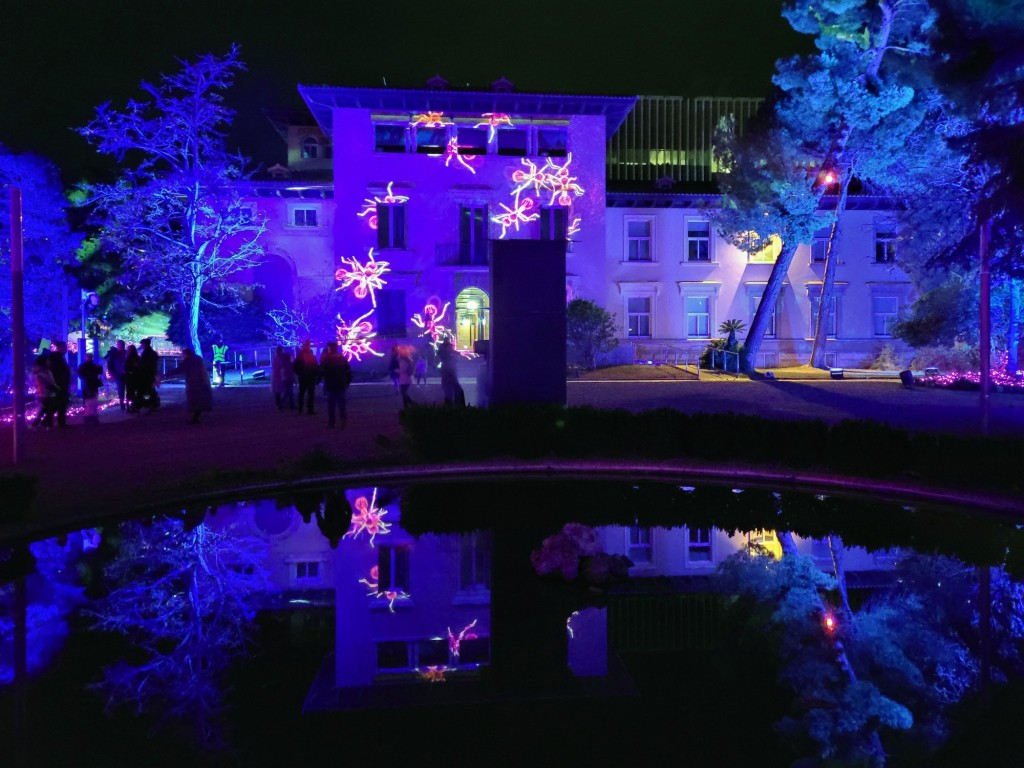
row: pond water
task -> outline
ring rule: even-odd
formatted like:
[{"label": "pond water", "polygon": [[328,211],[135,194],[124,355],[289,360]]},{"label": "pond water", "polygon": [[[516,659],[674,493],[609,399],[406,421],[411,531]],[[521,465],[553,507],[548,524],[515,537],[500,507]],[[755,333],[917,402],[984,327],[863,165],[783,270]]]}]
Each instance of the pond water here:
[{"label": "pond water", "polygon": [[[735,488],[589,481],[427,483],[408,487],[328,488],[71,531],[61,537],[0,549],[0,720],[5,765],[288,765],[336,753],[344,765],[376,760],[554,765],[563,761],[786,765],[802,759],[850,764],[886,755],[887,764],[962,764],[966,755],[996,757],[1008,739],[999,727],[1024,713],[1024,591],[1020,583],[1024,536],[1016,525],[963,510],[914,508],[871,499]],[[28,684],[14,685],[20,662]]]}]

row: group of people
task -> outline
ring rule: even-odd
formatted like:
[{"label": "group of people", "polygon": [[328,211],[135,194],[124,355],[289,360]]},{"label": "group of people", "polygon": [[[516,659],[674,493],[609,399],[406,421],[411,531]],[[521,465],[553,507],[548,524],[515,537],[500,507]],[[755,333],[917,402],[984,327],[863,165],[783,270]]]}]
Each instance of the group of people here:
[{"label": "group of people", "polygon": [[160,399],[157,389],[159,369],[159,355],[153,347],[151,339],[145,337],[138,346],[134,344],[128,345],[122,340],[118,340],[110,349],[104,357],[108,377],[116,386],[119,405],[122,410],[132,413],[139,413],[144,408],[153,411],[160,407]]},{"label": "group of people", "polygon": [[[276,348],[271,367],[271,387],[278,410],[290,409],[311,415],[315,414],[315,395],[318,383],[322,382],[325,395],[329,428],[345,428],[347,419],[346,392],[352,380],[352,373],[349,361],[339,350],[338,341],[331,341],[326,344],[318,360],[312,348],[312,341],[305,340],[295,355],[286,347],[280,345]],[[298,389],[297,404],[295,394],[296,384]]]},{"label": "group of people", "polygon": [[[425,385],[427,377],[427,362],[425,356],[414,354],[414,347],[394,345],[391,350],[388,372],[396,390],[401,395],[403,409],[414,403],[408,392],[414,381],[417,386]],[[465,406],[464,392],[458,380],[457,369],[457,360],[458,354],[449,338],[445,338],[437,347],[437,357],[439,362],[440,376],[445,405]]]}]

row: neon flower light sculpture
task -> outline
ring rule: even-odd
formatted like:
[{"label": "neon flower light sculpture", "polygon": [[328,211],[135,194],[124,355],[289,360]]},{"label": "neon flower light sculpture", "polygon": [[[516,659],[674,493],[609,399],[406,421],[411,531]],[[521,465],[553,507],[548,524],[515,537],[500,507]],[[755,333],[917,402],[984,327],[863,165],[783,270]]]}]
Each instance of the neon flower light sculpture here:
[{"label": "neon flower light sculpture", "polygon": [[575,217],[567,229],[566,234],[566,238],[569,239],[576,235],[580,232],[581,218],[579,217]]},{"label": "neon flower light sculpture", "polygon": [[396,600],[407,600],[411,598],[411,595],[403,590],[392,590],[388,589],[381,591],[379,588],[379,570],[378,566],[373,566],[370,571],[370,575],[369,579],[360,579],[359,582],[369,587],[368,596],[386,600],[388,603],[388,608],[389,612],[394,613],[394,604]]},{"label": "neon flower light sculpture", "polygon": [[416,672],[426,681],[432,683],[445,682],[445,674],[448,668],[443,665],[436,665],[434,666],[429,666],[424,669],[416,668]]},{"label": "neon flower light sculpture", "polygon": [[488,143],[493,143],[496,136],[496,129],[498,125],[505,125],[512,126],[514,125],[510,116],[504,113],[483,113],[481,116],[483,121],[473,126],[476,128],[488,127]]},{"label": "neon flower light sculpture", "polygon": [[408,202],[408,196],[400,195],[394,195],[392,191],[393,181],[387,184],[385,197],[381,198],[376,196],[372,198],[365,198],[362,210],[356,216],[363,218],[368,217],[368,223],[371,229],[376,230],[378,227],[378,221],[377,208],[378,204],[398,204]]},{"label": "neon flower light sculpture", "polygon": [[372,309],[355,320],[352,324],[348,324],[339,314],[337,318],[339,322],[337,329],[337,334],[341,351],[350,362],[354,358],[360,361],[363,354],[371,354],[378,357],[383,357],[383,353],[378,352],[371,347],[371,341],[376,335],[372,324],[367,320],[375,311]]},{"label": "neon flower light sculpture", "polygon": [[374,308],[376,307],[375,290],[382,289],[386,282],[382,279],[382,275],[390,271],[388,262],[376,261],[374,257],[374,251],[371,247],[369,251],[369,259],[365,264],[361,264],[355,257],[341,257],[341,262],[348,266],[337,269],[334,278],[342,283],[337,290],[342,291],[354,286],[353,294],[360,299],[364,299],[369,295]]},{"label": "neon flower light sculpture", "polygon": [[430,128],[435,128],[443,126],[446,122],[443,116],[443,111],[427,111],[429,112],[414,114],[410,122],[411,126],[420,126]]},{"label": "neon flower light sculpture", "polygon": [[573,197],[580,197],[584,194],[584,190],[576,181],[577,177],[571,176],[568,169],[572,161],[572,154],[568,153],[565,163],[560,166],[552,162],[549,157],[545,166],[545,170],[551,171],[546,177],[547,187],[552,193],[549,204],[553,205],[557,201],[559,205],[570,206]]},{"label": "neon flower light sculpture", "polygon": [[451,302],[447,302],[439,309],[435,303],[430,302],[425,305],[422,315],[418,313],[412,316],[411,322],[423,331],[419,336],[431,338],[430,344],[436,351],[439,345],[449,334],[448,329],[441,323]]},{"label": "neon flower light sculpture", "polygon": [[[445,161],[445,167],[449,167],[453,158],[464,168],[475,174],[475,170],[470,161],[475,160],[477,156],[468,154],[460,154],[456,136],[448,140],[444,155]],[[431,157],[440,157],[443,155],[437,154],[432,154]]]},{"label": "neon flower light sculpture", "polygon": [[[448,642],[450,655],[454,658],[458,658],[460,654],[461,642],[464,640],[476,639],[478,635],[469,631],[476,625],[478,620],[475,619],[456,636],[452,633],[450,626],[448,629]],[[441,638],[431,638],[435,640]]]},{"label": "neon flower light sculpture", "polygon": [[354,503],[355,511],[352,516],[350,528],[343,538],[358,538],[362,532],[368,533],[370,546],[373,547],[376,535],[384,535],[390,533],[390,523],[384,522],[382,518],[386,515],[387,511],[376,507],[375,502],[377,489],[375,488],[369,501],[365,496],[358,497]]},{"label": "neon flower light sculpture", "polygon": [[540,213],[527,213],[535,206],[532,197],[521,201],[517,190],[512,208],[503,204],[499,204],[506,212],[491,217],[491,220],[501,225],[502,229],[499,239],[503,239],[509,228],[514,227],[518,233],[520,224],[535,220],[540,217]]},{"label": "neon flower light sculpture", "polygon": [[534,192],[539,193],[541,189],[551,189],[551,182],[547,170],[551,166],[550,159],[540,170],[535,163],[523,157],[520,162],[527,167],[526,171],[517,169],[512,172],[512,182],[518,185],[512,194],[516,195],[533,185]]}]

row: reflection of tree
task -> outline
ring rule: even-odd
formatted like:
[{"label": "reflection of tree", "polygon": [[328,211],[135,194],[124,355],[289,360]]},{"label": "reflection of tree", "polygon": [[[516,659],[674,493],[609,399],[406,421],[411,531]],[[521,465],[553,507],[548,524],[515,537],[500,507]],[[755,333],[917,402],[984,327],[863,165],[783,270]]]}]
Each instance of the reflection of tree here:
[{"label": "reflection of tree", "polygon": [[266,546],[251,534],[237,530],[232,523],[216,531],[205,522],[187,530],[180,520],[160,519],[148,525],[133,522],[123,525],[120,551],[105,572],[112,591],[94,605],[98,628],[128,636],[142,653],[140,657],[107,667],[98,688],[106,695],[108,707],[131,703],[138,712],[158,708],[164,717],[188,721],[199,744],[209,747],[220,742],[215,722],[222,707],[221,678],[233,658],[249,641],[256,605],[267,586],[262,562]]}]

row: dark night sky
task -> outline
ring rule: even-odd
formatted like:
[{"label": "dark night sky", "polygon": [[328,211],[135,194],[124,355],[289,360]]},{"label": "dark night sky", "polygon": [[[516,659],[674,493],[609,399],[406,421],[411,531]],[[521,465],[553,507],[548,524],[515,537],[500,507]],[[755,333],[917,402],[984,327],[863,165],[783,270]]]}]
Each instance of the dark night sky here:
[{"label": "dark night sky", "polygon": [[237,111],[235,138],[245,153],[270,165],[284,148],[261,114],[263,107],[301,107],[296,84],[380,86],[418,87],[436,73],[458,86],[483,90],[503,75],[523,91],[617,94],[762,96],[768,91],[776,58],[810,49],[810,40],[793,32],[779,14],[781,0],[562,0],[490,3],[454,0],[357,3],[346,0],[161,0],[9,0],[0,23],[0,141],[14,150],[39,152],[59,165],[70,182],[108,166],[71,128],[86,124],[96,105],[109,101],[118,107],[139,94],[138,83],[178,69],[177,58],[188,59],[202,52],[223,53],[236,41],[248,68],[231,91],[228,101]]}]

